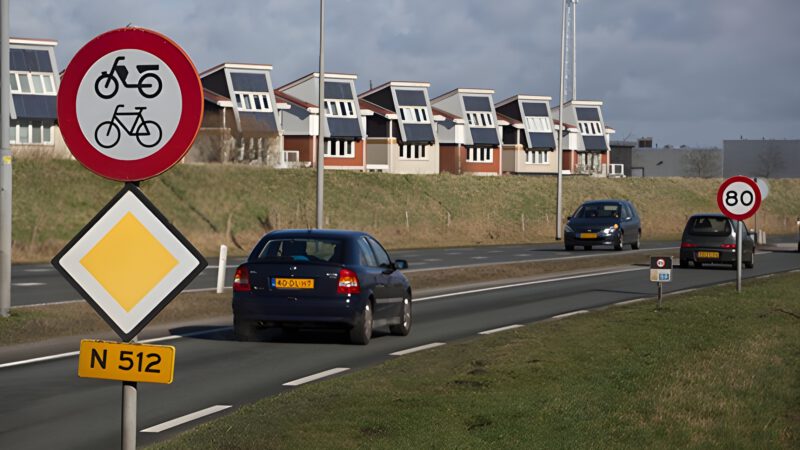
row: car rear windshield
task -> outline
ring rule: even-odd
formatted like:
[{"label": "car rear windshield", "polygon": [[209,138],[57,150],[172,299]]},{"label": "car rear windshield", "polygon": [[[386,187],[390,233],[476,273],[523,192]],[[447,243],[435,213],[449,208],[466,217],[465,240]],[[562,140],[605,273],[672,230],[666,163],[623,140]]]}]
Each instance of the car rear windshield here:
[{"label": "car rear windshield", "polygon": [[257,259],[261,261],[276,260],[343,263],[343,254],[344,244],[341,240],[308,238],[285,238],[281,239],[273,239],[268,241],[259,254]]},{"label": "car rear windshield", "polygon": [[583,204],[575,213],[574,217],[579,218],[619,218],[621,214],[621,208],[619,203],[593,203],[591,204]]},{"label": "car rear windshield", "polygon": [[731,234],[731,227],[729,222],[726,218],[710,217],[695,217],[689,220],[688,232],[693,235],[716,236],[726,236]]}]

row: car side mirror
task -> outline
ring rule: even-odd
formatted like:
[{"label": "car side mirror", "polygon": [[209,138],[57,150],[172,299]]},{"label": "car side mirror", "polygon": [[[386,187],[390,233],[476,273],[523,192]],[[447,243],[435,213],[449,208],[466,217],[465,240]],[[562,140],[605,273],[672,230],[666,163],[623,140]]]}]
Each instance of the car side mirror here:
[{"label": "car side mirror", "polygon": [[408,264],[407,260],[399,259],[394,261],[394,268],[397,270],[403,270],[408,268]]}]

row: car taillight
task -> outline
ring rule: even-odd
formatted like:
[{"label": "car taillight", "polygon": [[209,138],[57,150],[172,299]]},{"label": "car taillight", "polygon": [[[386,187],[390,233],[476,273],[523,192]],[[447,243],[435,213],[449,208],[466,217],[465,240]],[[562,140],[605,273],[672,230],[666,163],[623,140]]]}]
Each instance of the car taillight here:
[{"label": "car taillight", "polygon": [[736,244],[723,244],[722,243],[721,248],[726,249],[734,249],[736,248]]},{"label": "car taillight", "polygon": [[236,270],[234,277],[233,284],[233,290],[236,292],[249,292],[251,288],[249,280],[249,271],[243,266],[239,266]]},{"label": "car taillight", "polygon": [[356,274],[354,271],[347,269],[340,269],[338,279],[337,294],[360,294],[360,289],[359,282]]},{"label": "car taillight", "polygon": [[694,248],[699,246],[696,244],[686,242],[682,242],[681,244],[681,248]]}]

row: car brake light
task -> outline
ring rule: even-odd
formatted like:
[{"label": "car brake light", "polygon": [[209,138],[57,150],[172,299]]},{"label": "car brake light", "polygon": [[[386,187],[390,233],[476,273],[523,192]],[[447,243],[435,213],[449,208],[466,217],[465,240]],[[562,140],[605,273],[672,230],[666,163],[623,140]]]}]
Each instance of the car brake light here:
[{"label": "car brake light", "polygon": [[736,244],[723,244],[722,243],[721,248],[726,249],[734,249],[736,248]]},{"label": "car brake light", "polygon": [[694,248],[699,246],[696,244],[686,242],[682,242],[681,244],[681,248]]},{"label": "car brake light", "polygon": [[251,288],[249,280],[249,271],[243,266],[239,266],[236,270],[234,277],[233,284],[233,290],[236,292],[249,292]]},{"label": "car brake light", "polygon": [[357,276],[355,272],[351,270],[343,268],[339,270],[337,293],[340,294],[360,294],[360,289],[359,282]]}]

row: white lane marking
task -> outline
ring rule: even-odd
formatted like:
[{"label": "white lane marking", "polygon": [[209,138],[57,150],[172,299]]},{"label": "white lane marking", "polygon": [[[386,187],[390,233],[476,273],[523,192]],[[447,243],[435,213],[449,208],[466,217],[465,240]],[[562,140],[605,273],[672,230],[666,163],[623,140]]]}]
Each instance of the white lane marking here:
[{"label": "white lane marking", "polygon": [[[547,262],[589,258],[599,258],[607,255],[600,253],[586,255],[544,258],[535,259],[517,260],[502,262],[494,262],[486,264],[465,264],[446,266],[440,266],[429,268],[407,270],[406,272],[410,272],[455,269],[466,268],[472,268],[478,266],[490,265],[495,266],[533,262]],[[629,251],[623,254],[633,254],[648,251],[671,250],[677,249],[680,247],[665,247],[661,248],[658,248],[634,250]],[[560,254],[570,254],[572,253],[563,252]],[[457,253],[446,253],[449,255]],[[616,253],[613,255],[620,255],[622,254]]]},{"label": "white lane marking", "polygon": [[610,271],[563,277],[511,284],[471,290],[430,296],[413,299],[414,302],[418,302],[464,295],[518,287],[555,282],[599,276],[645,270],[649,270],[649,267],[639,267],[635,268],[627,269],[616,271]]},{"label": "white lane marking", "polygon": [[492,254],[503,253],[503,251],[499,250],[490,250],[492,251],[488,251],[488,253]]},{"label": "white lane marking", "polygon": [[52,268],[40,268],[38,269],[26,269],[23,271],[28,272],[34,273],[43,272],[48,272],[56,270]]},{"label": "white lane marking", "polygon": [[644,298],[640,298],[624,301],[614,303],[612,306],[622,306],[637,303],[648,300],[650,300],[653,298],[648,298],[642,297]]},{"label": "white lane marking", "polygon": [[37,282],[24,282],[22,283],[12,283],[12,286],[23,287],[29,287],[40,286],[45,285],[45,283]]},{"label": "white lane marking", "polygon": [[322,372],[298,379],[288,382],[283,384],[283,386],[289,386],[294,387],[323,378],[340,373],[351,369],[340,367],[338,368],[330,369]]},{"label": "white lane marking", "polygon": [[518,328],[524,326],[519,324],[513,324],[515,325],[511,325],[499,328],[487,330],[478,333],[478,334],[483,335],[487,335],[491,334],[505,331]]},{"label": "white lane marking", "polygon": [[427,258],[429,259],[424,259],[424,261],[429,262],[437,262],[442,261],[442,259],[434,258]]},{"label": "white lane marking", "polygon": [[[65,358],[79,355],[79,351],[74,351],[57,354],[16,361],[0,364],[0,369],[36,363]],[[138,341],[141,343],[152,343],[161,342],[196,336],[218,332],[231,329],[231,327],[221,327],[178,335],[167,336]]]},{"label": "white lane marking", "polygon": [[471,259],[475,259],[479,260],[484,259],[488,259],[488,257],[482,256],[473,256],[475,257],[471,257]]},{"label": "white lane marking", "polygon": [[424,345],[403,350],[391,353],[390,352],[390,356],[401,356],[416,352],[425,350],[445,345],[445,343],[439,342],[435,342],[428,344]]},{"label": "white lane marking", "polygon": [[689,293],[695,291],[699,289],[697,288],[687,288],[689,289],[685,289],[667,293],[664,293],[664,295],[676,295]]},{"label": "white lane marking", "polygon": [[34,307],[55,305],[68,304],[80,302],[84,302],[83,298],[78,300],[72,300],[53,302],[24,305],[17,305],[12,307],[13,309]]},{"label": "white lane marking", "polygon": [[552,319],[561,319],[577,315],[588,313],[590,311],[583,309],[585,310],[579,310],[566,313],[553,316],[552,315]]},{"label": "white lane marking", "polygon": [[531,255],[528,254],[516,254],[512,256],[519,257],[527,257]]},{"label": "white lane marking", "polygon": [[425,262],[414,262],[413,264],[416,266],[422,265],[426,265],[429,263]]},{"label": "white lane marking", "polygon": [[[219,268],[219,265],[208,265],[204,270],[212,269],[216,269]],[[229,268],[236,268],[240,265],[227,265],[224,267]]]},{"label": "white lane marking", "polygon": [[158,433],[181,425],[224,410],[232,407],[230,405],[215,405],[168,421],[142,430],[143,433]]}]

